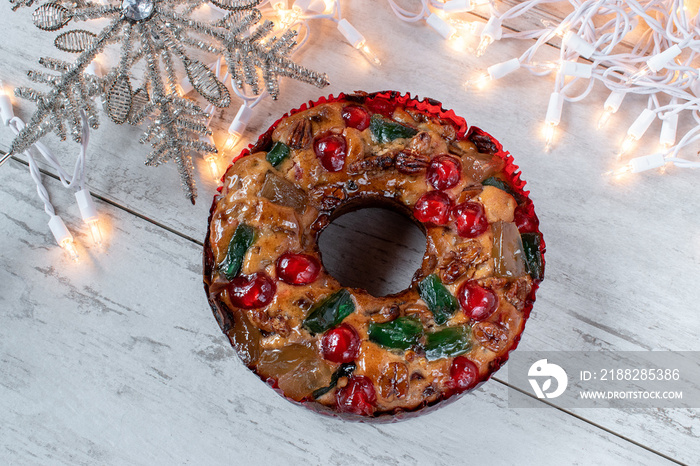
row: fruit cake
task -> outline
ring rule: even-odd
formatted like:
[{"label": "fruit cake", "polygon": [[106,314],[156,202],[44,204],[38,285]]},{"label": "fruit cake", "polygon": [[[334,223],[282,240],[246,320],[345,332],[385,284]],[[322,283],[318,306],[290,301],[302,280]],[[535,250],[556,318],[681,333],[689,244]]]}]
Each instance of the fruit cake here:
[{"label": "fruit cake", "polygon": [[[204,249],[204,285],[214,315],[244,364],[286,398],[323,412],[359,419],[396,419],[437,404],[476,387],[501,366],[518,343],[544,273],[544,245],[532,203],[512,159],[490,135],[472,126],[431,98],[421,100],[389,91],[370,94],[360,92],[323,98],[285,115],[232,163],[213,202]],[[426,251],[408,289],[388,296],[374,296],[362,289],[344,287],[324,269],[317,240],[324,228],[337,217],[352,210],[377,206],[393,209],[412,219],[426,234]]]}]

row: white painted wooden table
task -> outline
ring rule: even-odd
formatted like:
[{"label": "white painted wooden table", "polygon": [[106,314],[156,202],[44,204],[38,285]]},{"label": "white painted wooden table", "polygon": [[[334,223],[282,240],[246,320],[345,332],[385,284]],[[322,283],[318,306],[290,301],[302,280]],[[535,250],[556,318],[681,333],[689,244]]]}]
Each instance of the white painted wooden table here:
[{"label": "white painted wooden table", "polygon": [[[214,187],[202,162],[198,205],[192,208],[181,194],[175,167],[148,168],[142,164],[148,149],[137,143],[139,129],[114,126],[104,116],[101,129],[92,136],[88,185],[97,196],[107,243],[101,251],[91,247],[70,194],[49,176],[46,183],[57,207],[80,243],[80,263],[71,263],[53,241],[25,165],[17,157],[0,169],[0,464],[266,464],[272,462],[300,464],[631,464],[700,463],[700,421],[697,410],[529,409],[508,409],[504,370],[479,390],[432,414],[392,425],[356,424],[323,417],[286,402],[241,365],[212,317],[201,286],[201,246]],[[644,102],[630,101],[605,132],[592,129],[606,92],[598,87],[585,102],[566,108],[555,150],[544,154],[539,131],[551,85],[521,72],[503,79],[497,86],[477,95],[463,93],[461,85],[468,73],[519,54],[527,44],[503,41],[492,46],[484,58],[455,54],[428,27],[398,22],[384,2],[345,1],[344,15],[364,33],[385,64],[374,69],[343,42],[332,23],[315,22],[309,45],[296,56],[303,64],[328,72],[333,85],[323,91],[287,80],[280,101],[261,103],[249,127],[248,137],[256,136],[285,111],[323,94],[343,91],[397,89],[435,98],[498,138],[515,157],[531,190],[547,244],[547,274],[520,347],[525,350],[700,350],[699,288],[700,218],[697,202],[698,172],[673,170],[664,177],[652,172],[615,184],[600,175],[611,167],[613,148]],[[372,268],[386,268],[384,287],[407,286],[423,241],[420,234],[395,240],[396,223],[379,215],[361,216],[338,220],[327,237],[351,238],[357,248],[369,241],[368,263],[348,261],[353,249],[333,249],[324,256],[328,268],[350,263],[347,280],[360,279]],[[28,84],[24,74],[43,55],[60,56],[51,46],[55,34],[40,32],[31,23],[31,8],[13,14],[6,2],[0,15],[0,78],[13,85]],[[216,117],[219,139],[236,110],[235,105]],[[46,139],[67,161],[77,147]],[[27,120],[34,107],[21,101],[15,112]],[[0,148],[7,150],[12,133],[0,132]]]}]

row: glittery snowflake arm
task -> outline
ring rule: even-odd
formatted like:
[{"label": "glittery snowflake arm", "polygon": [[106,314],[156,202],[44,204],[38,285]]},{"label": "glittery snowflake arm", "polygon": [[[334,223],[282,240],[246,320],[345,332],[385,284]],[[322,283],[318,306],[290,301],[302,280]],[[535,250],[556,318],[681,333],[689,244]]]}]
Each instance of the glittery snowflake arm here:
[{"label": "glittery snowflake arm", "polygon": [[[30,72],[31,81],[50,87],[47,92],[26,88],[17,89],[17,95],[36,103],[37,109],[26,127],[13,142],[11,152],[21,152],[50,131],[65,139],[70,131],[74,140],[81,142],[81,111],[85,114],[92,129],[98,126],[98,114],[93,101],[95,96],[101,95],[107,115],[116,123],[140,124],[152,118],[142,142],[151,142],[153,150],[146,160],[147,165],[157,165],[172,159],[178,168],[187,197],[194,202],[196,195],[191,154],[216,152],[216,148],[202,140],[208,133],[208,116],[199,106],[179,96],[178,71],[183,68],[192,87],[215,107],[228,107],[232,99],[227,88],[211,69],[191,54],[197,51],[224,57],[233,84],[240,88],[247,85],[255,95],[267,91],[274,99],[279,94],[279,78],[288,77],[320,87],[328,85],[327,76],[307,69],[293,62],[289,56],[296,45],[294,31],[287,31],[280,37],[270,37],[274,24],[268,21],[261,22],[262,14],[255,8],[261,0],[210,0],[213,4],[227,11],[223,19],[208,22],[195,20],[190,16],[198,6],[207,3],[200,0],[120,0],[108,5],[78,0],[71,4],[52,1],[37,8],[32,16],[34,24],[42,30],[57,31],[72,21],[111,19],[110,24],[98,34],[82,29],[74,29],[58,34],[53,44],[62,51],[75,53],[79,56],[72,64],[52,59],[43,59],[42,65],[57,75],[41,71]],[[101,79],[85,71],[109,43],[120,42],[120,60]],[[146,62],[146,73],[135,91],[132,69],[142,60]],[[34,0],[10,0],[14,7],[30,6]]]},{"label": "glittery snowflake arm", "polygon": [[[101,92],[101,81],[93,75],[85,74],[85,69],[104,48],[112,36],[116,34],[123,20],[118,17],[88,44],[76,62],[70,65],[54,59],[41,59],[40,64],[49,70],[60,71],[60,75],[50,75],[44,72],[30,71],[27,75],[34,81],[49,84],[51,90],[45,93],[28,88],[19,88],[15,92],[18,97],[25,98],[36,103],[37,109],[26,126],[13,141],[10,148],[10,153],[19,153],[25,150],[47,133],[54,131],[62,140],[66,139],[66,125],[68,127],[73,139],[80,144],[82,135],[80,113],[81,109],[88,115],[90,126],[95,130],[99,124],[96,110],[92,99]],[[34,20],[36,24],[48,27],[64,21],[64,15],[70,12],[56,4],[50,4],[55,13]],[[57,9],[62,8],[65,12]]]}]

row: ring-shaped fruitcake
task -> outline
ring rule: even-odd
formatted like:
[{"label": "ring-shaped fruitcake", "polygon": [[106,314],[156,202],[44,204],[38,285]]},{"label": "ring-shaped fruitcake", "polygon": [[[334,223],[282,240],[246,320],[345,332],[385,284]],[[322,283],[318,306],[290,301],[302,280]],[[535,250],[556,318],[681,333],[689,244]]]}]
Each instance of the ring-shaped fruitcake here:
[{"label": "ring-shaped fruitcake", "polygon": [[[223,177],[223,184],[212,205],[204,251],[204,282],[209,302],[222,329],[245,365],[287,398],[320,411],[358,419],[395,419],[437,404],[477,386],[501,366],[518,343],[544,272],[544,245],[535,212],[513,160],[492,137],[430,99],[421,100],[389,91],[371,94],[359,93],[323,98],[286,114],[234,161]],[[317,240],[324,227],[344,212],[377,205],[401,212],[418,224],[426,234],[426,252],[409,288],[390,296],[373,296],[363,289],[344,287],[324,269]]]}]

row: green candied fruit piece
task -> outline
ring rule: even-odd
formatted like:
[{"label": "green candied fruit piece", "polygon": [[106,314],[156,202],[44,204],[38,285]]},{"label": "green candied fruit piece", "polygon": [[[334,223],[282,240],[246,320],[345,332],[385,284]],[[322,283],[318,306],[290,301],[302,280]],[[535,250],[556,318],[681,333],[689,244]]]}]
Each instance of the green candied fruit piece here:
[{"label": "green candied fruit piece", "polygon": [[536,280],[543,280],[543,271],[542,256],[540,252],[541,236],[539,233],[523,233],[521,236],[525,259],[528,271],[532,278]]},{"label": "green candied fruit piece", "polygon": [[230,280],[239,274],[241,269],[244,255],[255,240],[255,232],[253,228],[245,224],[241,223],[237,227],[229,244],[227,254],[219,269],[225,274],[226,278]]},{"label": "green candied fruit piece", "polygon": [[429,309],[433,314],[435,322],[439,325],[444,324],[452,316],[459,306],[457,299],[452,295],[442,283],[436,274],[431,274],[419,283],[419,292],[421,297],[426,303]]},{"label": "green candied fruit piece", "polygon": [[277,167],[284,159],[288,157],[290,153],[290,147],[283,143],[278,141],[273,146],[270,151],[266,155],[266,159],[273,167]]},{"label": "green candied fruit piece", "polygon": [[470,329],[466,329],[461,327],[449,327],[439,331],[427,334],[425,348],[426,356],[429,360],[433,360],[445,357],[456,356],[466,353],[470,350],[472,346]]},{"label": "green candied fruit piece", "polygon": [[353,362],[349,363],[345,363],[340,366],[337,371],[333,373],[330,384],[327,386],[318,389],[313,392],[312,396],[315,400],[332,390],[337,384],[338,380],[342,377],[350,377],[356,368],[356,364]]},{"label": "green candied fruit piece", "polygon": [[376,323],[370,323],[368,330],[369,340],[382,346],[390,348],[405,350],[414,345],[417,344],[423,333],[423,327],[421,323],[415,319],[407,317],[400,317],[392,321],[380,324]]},{"label": "green candied fruit piece", "polygon": [[373,114],[370,120],[370,129],[373,136],[378,143],[386,143],[399,138],[410,138],[417,134],[418,130],[388,119],[377,114]]},{"label": "green candied fruit piece", "polygon": [[513,195],[514,193],[512,189],[506,182],[502,180],[492,176],[482,181],[481,184],[485,186],[492,186],[504,191],[509,194]]},{"label": "green candied fruit piece", "polygon": [[315,334],[322,333],[338,325],[349,315],[355,311],[355,305],[351,295],[348,290],[343,288],[329,296],[314,306],[307,317],[303,322],[303,327]]}]

